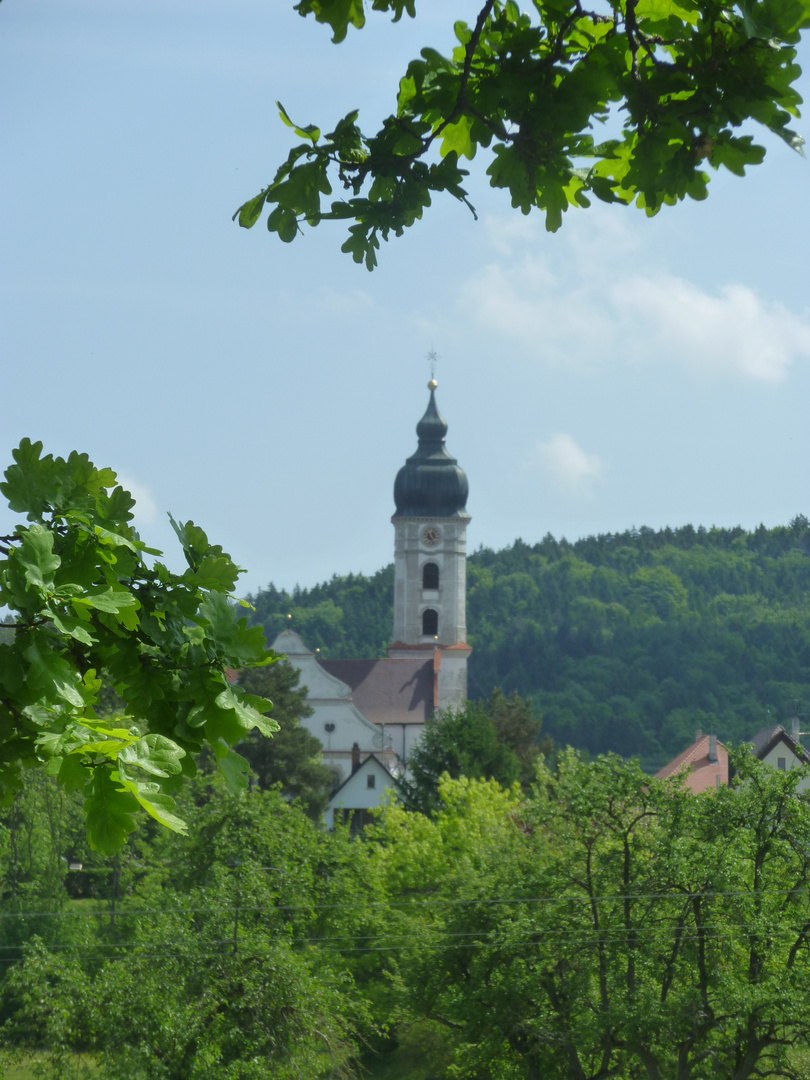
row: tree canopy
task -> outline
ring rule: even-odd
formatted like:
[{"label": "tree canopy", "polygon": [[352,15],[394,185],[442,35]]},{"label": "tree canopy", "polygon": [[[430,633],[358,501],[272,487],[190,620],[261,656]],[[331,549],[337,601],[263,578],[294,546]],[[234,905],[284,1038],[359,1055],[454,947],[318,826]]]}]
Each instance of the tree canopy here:
[{"label": "tree canopy", "polygon": [[[98,860],[92,872],[61,870],[68,878],[87,877],[92,883],[79,904],[46,886],[42,873],[31,875],[27,890],[9,891],[8,852],[0,843],[0,927],[0,1075],[4,1075],[4,1048],[27,1060],[39,1058],[36,1076],[64,1080],[96,1075],[122,1080],[253,1080],[354,1076],[351,1065],[376,1027],[340,953],[340,935],[352,921],[345,910],[355,904],[360,910],[367,895],[357,870],[363,854],[343,830],[330,836],[275,790],[230,794],[219,778],[199,775],[185,784],[177,800],[190,829],[183,838],[142,818],[126,847],[112,858]],[[37,837],[43,855],[61,840],[46,830]],[[55,794],[52,780],[38,790],[41,810],[48,789]],[[6,834],[7,815],[0,814],[0,842]],[[33,814],[32,800],[26,800],[25,817]]]},{"label": "tree canopy", "polygon": [[767,1076],[806,1080],[810,1054],[810,895],[810,799],[797,788],[809,770],[781,771],[737,753],[735,785],[693,796],[679,777],[660,782],[613,755],[589,761],[569,750],[558,753],[555,769],[539,764],[531,792],[493,780],[442,777],[430,817],[391,802],[364,835],[322,829],[276,789],[229,794],[220,776],[196,775],[177,796],[190,833],[184,838],[142,816],[124,849],[109,858],[93,852],[80,870],[59,857],[77,854],[77,795],[66,794],[41,773],[0,817],[0,1073],[9,1052],[44,1077],[109,1076],[118,1080],[258,1080],[265,1077],[496,1080],[746,1080]]},{"label": "tree canopy", "polygon": [[[0,644],[0,798],[7,804],[22,786],[25,769],[42,766],[66,789],[83,795],[90,844],[103,852],[116,851],[135,826],[134,814],[141,809],[163,824],[183,832],[185,825],[174,813],[173,795],[185,775],[194,775],[196,754],[207,744],[232,787],[244,784],[248,764],[230,748],[255,727],[270,735],[277,725],[264,715],[271,703],[228,682],[227,669],[270,663],[275,656],[266,649],[263,631],[236,617],[230,596],[241,570],[193,522],[173,523],[188,566],[180,575],[155,558],[162,553],[143,544],[131,523],[134,501],[109,468],[97,469],[85,454],[72,452],[67,459],[42,454],[42,443],[22,441],[0,487],[12,510],[27,517],[10,535],[0,538],[0,607],[10,612],[1,624],[9,634]],[[103,714],[103,688],[112,688],[124,706],[113,715]]]},{"label": "tree canopy", "polygon": [[694,797],[679,781],[652,781],[633,765],[610,756],[588,763],[568,750],[560,755],[555,773],[541,767],[533,796],[518,803],[493,782],[443,779],[440,809],[431,820],[389,806],[375,835],[374,859],[392,895],[407,897],[386,928],[392,940],[404,943],[389,964],[412,1011],[447,1030],[453,1068],[442,1075],[519,1080],[747,1079],[758,1076],[804,1077],[810,1030],[808,1011],[808,852],[810,805],[795,789],[807,770],[786,773],[768,768],[744,753],[736,758],[740,784]]},{"label": "tree canopy", "polygon": [[[426,46],[401,77],[395,108],[372,136],[359,127],[357,110],[347,113],[326,136],[315,124],[299,125],[280,105],[280,115],[300,139],[269,184],[236,211],[240,226],[251,228],[268,209],[267,228],[289,243],[308,225],[334,220],[347,222],[350,234],[341,249],[373,270],[380,243],[418,221],[435,196],[445,192],[470,207],[462,162],[487,149],[489,183],[508,192],[513,206],[527,215],[533,207],[544,211],[547,230],[556,231],[569,207],[588,207],[593,198],[609,203],[635,204],[650,215],[687,197],[705,199],[709,177],[705,165],[743,175],[746,167],[761,162],[765,151],[742,126],[752,120],[799,150],[802,140],[790,126],[802,101],[794,85],[800,74],[795,47],[801,30],[810,25],[810,0],[744,0],[740,4],[713,0],[613,0],[588,8],[579,0],[477,0],[470,22],[458,21],[453,29],[457,44],[448,56]],[[416,17],[414,0],[302,0],[295,9],[331,27],[335,43],[366,24],[366,10]]]},{"label": "tree canopy", "polygon": [[310,816],[317,819],[325,808],[334,785],[334,775],[322,762],[322,743],[299,723],[313,711],[307,703],[307,688],[299,687],[300,673],[285,658],[271,665],[247,670],[240,675],[240,685],[249,693],[273,701],[272,718],[278,727],[270,739],[257,728],[238,744],[238,751],[248,762],[262,791],[277,784],[286,798],[299,800]]},{"label": "tree canopy", "polygon": [[541,721],[533,712],[531,701],[524,701],[516,692],[507,697],[497,686],[485,703],[467,702],[463,709],[445,711],[430,718],[419,741],[412,750],[408,762],[409,778],[406,784],[409,804],[423,812],[433,812],[440,804],[439,790],[443,774],[453,778],[492,779],[507,789],[519,781],[526,791],[534,781],[540,756],[547,756],[553,751],[553,742],[547,737],[540,738]]}]

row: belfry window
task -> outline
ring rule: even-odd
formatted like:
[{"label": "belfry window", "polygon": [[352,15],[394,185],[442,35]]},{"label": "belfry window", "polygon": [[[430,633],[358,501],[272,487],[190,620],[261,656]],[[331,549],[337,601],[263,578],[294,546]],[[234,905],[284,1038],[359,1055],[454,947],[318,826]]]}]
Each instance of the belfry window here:
[{"label": "belfry window", "polygon": [[423,568],[423,580],[422,585],[423,589],[434,590],[438,590],[439,586],[439,568],[437,564],[432,562],[427,562]]},{"label": "belfry window", "polygon": [[436,636],[438,633],[438,612],[433,609],[426,609],[422,614],[422,636]]}]

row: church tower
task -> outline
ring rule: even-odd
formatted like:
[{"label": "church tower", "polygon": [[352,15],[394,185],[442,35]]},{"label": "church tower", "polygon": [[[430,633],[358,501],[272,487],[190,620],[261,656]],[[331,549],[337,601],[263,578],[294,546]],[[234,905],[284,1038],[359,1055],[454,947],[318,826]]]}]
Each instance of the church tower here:
[{"label": "church tower", "polygon": [[395,570],[393,643],[388,652],[392,658],[414,657],[433,650],[438,709],[462,708],[467,696],[467,660],[471,649],[466,643],[466,528],[471,516],[466,511],[468,484],[466,475],[445,447],[447,424],[439,413],[435,400],[436,380],[429,380],[430,397],[427,409],[417,426],[418,448],[398,472],[394,486]]}]

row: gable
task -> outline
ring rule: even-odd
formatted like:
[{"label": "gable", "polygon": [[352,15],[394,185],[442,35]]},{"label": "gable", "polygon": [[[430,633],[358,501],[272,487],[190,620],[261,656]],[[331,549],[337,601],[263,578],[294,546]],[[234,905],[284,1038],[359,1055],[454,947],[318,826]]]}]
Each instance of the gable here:
[{"label": "gable", "polygon": [[307,688],[310,703],[319,700],[343,700],[351,698],[350,686],[328,673],[322,666],[314,654],[306,648],[298,634],[293,631],[284,631],[277,636],[271,647],[273,651],[286,656],[289,663],[300,672],[299,686]]},{"label": "gable", "polygon": [[392,791],[401,799],[401,790],[396,780],[373,754],[366,758],[355,772],[350,775],[331,797],[327,806],[327,812],[335,808],[356,809],[373,809],[379,805],[388,791]]}]

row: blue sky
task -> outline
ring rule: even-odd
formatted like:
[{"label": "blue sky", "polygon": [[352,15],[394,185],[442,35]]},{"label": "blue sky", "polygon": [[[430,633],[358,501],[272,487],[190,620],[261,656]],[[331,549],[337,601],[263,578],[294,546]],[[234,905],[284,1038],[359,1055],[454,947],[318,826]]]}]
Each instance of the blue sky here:
[{"label": "blue sky", "polygon": [[[41,439],[54,454],[78,448],[117,470],[137,495],[140,533],[152,544],[176,551],[165,513],[196,520],[247,569],[243,587],[312,585],[336,573],[373,572],[392,558],[392,486],[396,471],[415,446],[414,427],[427,402],[428,350],[438,352],[439,407],[449,424],[448,445],[470,476],[470,548],[618,530],[637,525],[775,525],[809,512],[810,313],[807,288],[810,163],[764,134],[766,161],[743,179],[716,173],[706,202],[679,205],[650,220],[634,209],[607,207],[569,213],[559,234],[546,235],[540,216],[523,217],[487,185],[475,161],[469,187],[480,221],[455,201],[433,206],[410,234],[383,247],[373,275],[339,252],[343,227],[323,227],[285,246],[259,226],[248,233],[230,222],[233,211],[270,179],[292,142],[273,105],[279,98],[297,122],[329,126],[354,106],[369,129],[392,108],[398,77],[423,44],[449,51],[453,18],[472,18],[476,4],[454,0],[427,5],[415,24],[376,17],[339,47],[285,0],[115,0],[4,0],[0,7],[0,240],[1,460],[23,436]],[[12,526],[11,514],[0,509],[0,533]]]}]

